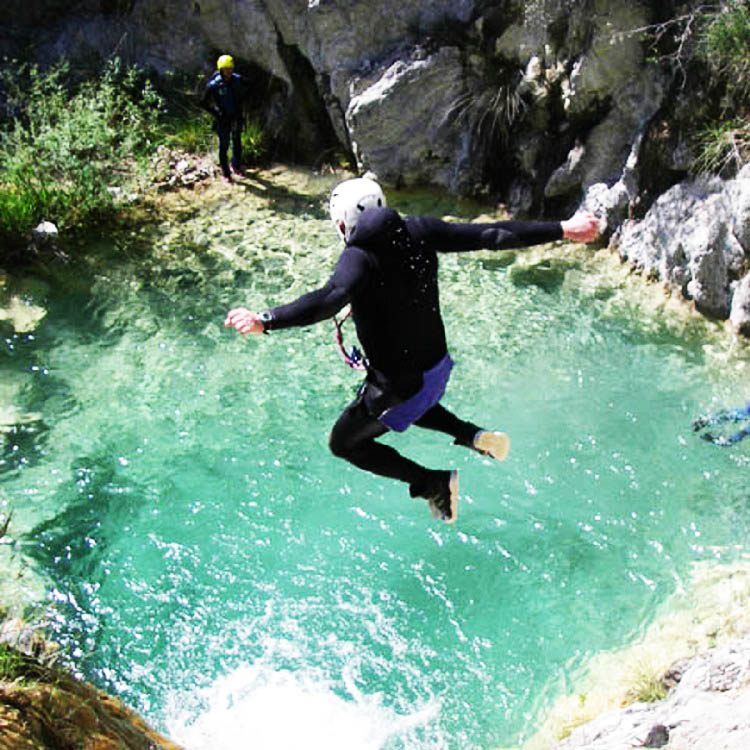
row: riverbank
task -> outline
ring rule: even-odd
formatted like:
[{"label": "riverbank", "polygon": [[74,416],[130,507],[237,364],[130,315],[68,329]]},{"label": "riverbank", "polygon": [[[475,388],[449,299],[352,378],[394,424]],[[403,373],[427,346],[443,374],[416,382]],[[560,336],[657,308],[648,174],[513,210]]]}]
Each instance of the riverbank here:
[{"label": "riverbank", "polygon": [[[730,565],[697,563],[692,579],[679,584],[677,592],[659,607],[659,611],[632,645],[618,651],[594,655],[584,664],[574,689],[555,701],[538,733],[522,748],[526,750],[627,750],[635,746],[677,748],[688,750],[745,750],[750,740],[750,662],[750,562]],[[644,744],[649,735],[663,741]],[[667,728],[661,734],[654,727]]]}]

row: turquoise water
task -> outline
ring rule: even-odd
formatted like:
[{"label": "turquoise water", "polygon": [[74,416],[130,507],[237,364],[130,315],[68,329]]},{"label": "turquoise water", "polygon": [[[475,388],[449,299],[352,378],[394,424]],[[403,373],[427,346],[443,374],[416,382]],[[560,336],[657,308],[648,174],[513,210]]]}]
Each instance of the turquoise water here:
[{"label": "turquoise water", "polygon": [[[508,271],[477,255],[447,258],[442,265],[443,305],[456,367],[444,403],[461,415],[512,435],[508,461],[498,464],[451,445],[446,437],[416,429],[386,439],[409,456],[433,466],[460,469],[462,502],[456,527],[439,524],[397,484],[356,470],[327,453],[328,430],[357,387],[358,376],[340,363],[328,325],[244,339],[222,327],[225,309],[240,302],[261,308],[324,278],[337,249],[325,221],[314,210],[306,217],[320,243],[318,260],[278,253],[266,263],[229,261],[212,245],[171,247],[168,262],[152,263],[127,246],[102,244],[111,260],[48,297],[49,314],[33,335],[6,335],[3,368],[27,377],[23,407],[41,420],[18,434],[3,460],[2,493],[32,520],[17,544],[53,582],[51,601],[56,633],[81,675],[119,696],[189,750],[216,748],[486,749],[522,741],[592,653],[621,646],[640,632],[657,605],[684,582],[694,561],[730,561],[746,550],[750,519],[747,489],[750,440],[725,450],[695,438],[690,422],[701,413],[750,399],[748,376],[723,377],[698,342],[618,313],[606,294],[587,295],[565,285],[553,292],[512,285]],[[303,279],[292,270],[311,263]]]}]

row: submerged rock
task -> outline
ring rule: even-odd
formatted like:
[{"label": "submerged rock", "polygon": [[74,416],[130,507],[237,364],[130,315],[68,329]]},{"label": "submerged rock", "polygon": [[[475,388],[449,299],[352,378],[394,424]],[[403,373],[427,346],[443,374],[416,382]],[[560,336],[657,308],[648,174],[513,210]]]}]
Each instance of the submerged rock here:
[{"label": "submerged rock", "polygon": [[[22,280],[16,280],[5,274],[0,269],[0,323],[7,322],[13,334],[22,334],[32,332],[46,315],[47,311],[43,304],[49,289],[44,282],[30,278]],[[0,407],[7,402],[0,401]]]},{"label": "submerged rock", "polygon": [[511,266],[510,279],[514,285],[521,287],[526,286],[537,286],[548,292],[552,292],[563,284],[567,272],[575,267],[575,263],[559,258],[548,258],[535,263],[517,263]]}]

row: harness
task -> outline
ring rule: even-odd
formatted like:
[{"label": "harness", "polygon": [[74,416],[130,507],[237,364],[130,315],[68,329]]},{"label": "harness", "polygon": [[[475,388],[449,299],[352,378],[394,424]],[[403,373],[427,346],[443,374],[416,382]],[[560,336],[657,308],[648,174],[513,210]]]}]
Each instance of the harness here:
[{"label": "harness", "polygon": [[334,315],[332,319],[335,327],[334,337],[339,351],[345,363],[353,369],[362,371],[367,369],[369,363],[358,347],[353,344],[348,352],[343,341],[343,337],[342,328],[347,319],[351,316],[351,307],[349,307],[346,312],[340,320]]}]

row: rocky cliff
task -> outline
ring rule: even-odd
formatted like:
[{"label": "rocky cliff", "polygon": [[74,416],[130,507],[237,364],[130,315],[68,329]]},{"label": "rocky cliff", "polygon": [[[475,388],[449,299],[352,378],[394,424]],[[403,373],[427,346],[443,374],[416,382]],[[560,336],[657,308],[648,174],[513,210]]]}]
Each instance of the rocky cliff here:
[{"label": "rocky cliff", "polygon": [[38,658],[48,645],[35,636],[19,621],[7,621],[0,630],[0,750],[36,750],[85,748],[89,750],[181,750],[178,746],[149,727],[143,720],[120,701],[77,679],[63,669],[43,663],[48,660]]},{"label": "rocky cliff", "polygon": [[[276,141],[278,157],[320,164],[337,151],[347,152],[361,171],[372,170],[388,185],[434,184],[458,194],[482,194],[501,199],[515,215],[563,215],[584,204],[602,216],[605,238],[615,237],[622,256],[712,317],[730,321],[738,333],[750,333],[750,254],[747,171],[726,196],[720,183],[688,183],[672,191],[646,225],[633,228],[660,195],[686,179],[690,154],[689,123],[708,100],[701,71],[687,66],[697,0],[644,1],[616,0],[532,0],[525,2],[478,0],[427,0],[420,2],[341,0],[80,0],[76,2],[6,0],[0,34],[0,54],[49,62],[62,56],[74,60],[118,56],[165,74],[170,71],[193,75],[197,83],[210,73],[218,53],[232,52],[239,68],[252,82],[254,109]],[[698,200],[708,218],[719,204],[723,213],[688,241],[661,241],[671,234],[686,238],[694,222],[683,225]],[[726,212],[739,211],[729,223]],[[658,239],[656,251],[646,244]]]},{"label": "rocky cliff", "polygon": [[[689,13],[692,2],[632,2],[625,0],[536,0],[521,3],[480,0],[428,0],[418,3],[335,0],[242,0],[79,0],[71,3],[41,0],[29,8],[18,0],[9,0],[1,52],[43,60],[119,55],[128,61],[166,71],[209,73],[218,52],[231,51],[242,70],[259,83],[256,101],[271,126],[293,132],[309,152],[333,142],[353,153],[361,170],[372,169],[387,183],[435,183],[460,194],[492,188],[515,210],[578,204],[584,190],[601,182],[611,188],[627,176],[621,211],[639,195],[638,172],[634,167],[657,113],[667,103],[674,105],[675,70],[643,44],[643,29],[656,29],[680,6]],[[684,149],[661,148],[660,157],[668,171],[684,172]],[[681,146],[679,127],[668,145]]]}]

